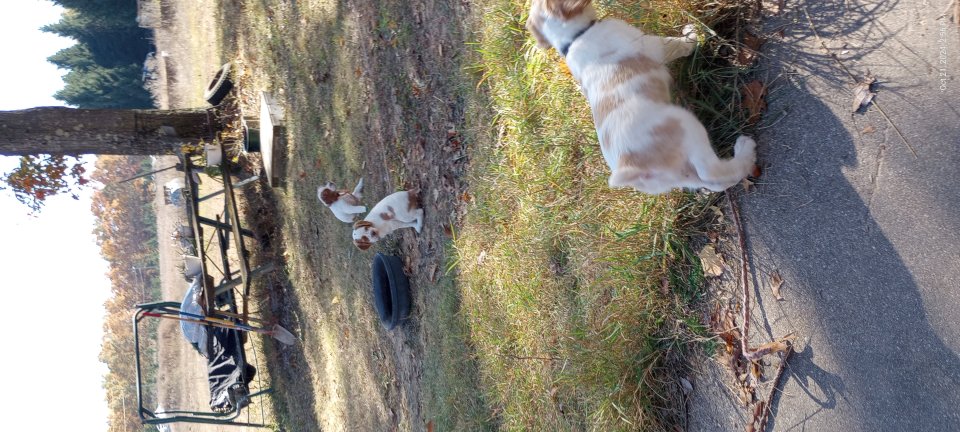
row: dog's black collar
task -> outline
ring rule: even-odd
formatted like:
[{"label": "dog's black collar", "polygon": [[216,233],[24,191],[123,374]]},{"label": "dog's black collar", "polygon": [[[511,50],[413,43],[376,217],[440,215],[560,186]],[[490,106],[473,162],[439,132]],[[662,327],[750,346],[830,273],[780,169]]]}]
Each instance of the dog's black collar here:
[{"label": "dog's black collar", "polygon": [[587,26],[582,29],[574,35],[570,42],[564,45],[559,48],[560,53],[565,57],[567,56],[569,49],[573,42],[574,42],[581,36],[589,30],[597,21],[592,19]]}]

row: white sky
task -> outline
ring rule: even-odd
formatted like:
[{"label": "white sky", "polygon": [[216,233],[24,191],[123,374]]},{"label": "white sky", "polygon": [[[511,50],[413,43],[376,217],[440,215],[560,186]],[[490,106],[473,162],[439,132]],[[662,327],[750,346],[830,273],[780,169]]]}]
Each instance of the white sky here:
[{"label": "white sky", "polygon": [[[102,382],[107,367],[98,360],[103,331],[104,304],[110,293],[106,262],[102,260],[93,235],[94,219],[90,211],[90,190],[84,190],[78,202],[66,195],[51,198],[37,217],[27,216],[27,208],[5,191],[0,193],[0,237],[5,245],[0,250],[0,284],[3,288],[5,310],[0,316],[0,326],[3,330],[3,353],[0,357],[0,370],[4,371],[4,401],[0,406],[4,431],[45,430],[106,430],[108,414]],[[0,110],[12,110],[40,106],[63,105],[51,96],[63,86],[62,72],[46,61],[47,57],[74,42],[38,30],[41,26],[59,21],[62,10],[46,0],[1,0],[0,5],[0,93]],[[16,158],[0,157],[0,172],[7,172],[16,162]]]}]

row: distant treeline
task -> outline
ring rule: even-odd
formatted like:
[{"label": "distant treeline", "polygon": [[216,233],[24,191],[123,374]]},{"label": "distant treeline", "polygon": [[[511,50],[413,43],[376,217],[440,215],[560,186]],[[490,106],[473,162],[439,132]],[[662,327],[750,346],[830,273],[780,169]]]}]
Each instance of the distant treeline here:
[{"label": "distant treeline", "polygon": [[[109,430],[138,431],[157,430],[141,424],[136,410],[136,375],[131,317],[136,304],[159,300],[160,294],[158,263],[158,241],[156,233],[156,216],[152,205],[154,184],[148,177],[120,183],[120,181],[151,169],[150,158],[143,156],[98,156],[92,178],[106,186],[93,194],[91,209],[97,221],[94,231],[102,256],[109,264],[107,275],[111,281],[112,296],[105,302],[104,338],[99,359],[109,367],[103,385],[107,393]],[[145,406],[152,409],[157,406],[156,393],[157,353],[156,336],[158,319],[147,320],[141,327],[142,334],[140,355],[144,381]]]},{"label": "distant treeline", "polygon": [[42,27],[41,30],[77,40],[77,44],[56,53],[48,58],[51,63],[69,71],[64,78],[65,87],[53,96],[57,99],[81,108],[151,108],[155,105],[150,94],[144,87],[143,76],[145,58],[153,49],[150,30],[139,27],[137,23],[137,0],[51,0],[65,9],[60,22]]}]

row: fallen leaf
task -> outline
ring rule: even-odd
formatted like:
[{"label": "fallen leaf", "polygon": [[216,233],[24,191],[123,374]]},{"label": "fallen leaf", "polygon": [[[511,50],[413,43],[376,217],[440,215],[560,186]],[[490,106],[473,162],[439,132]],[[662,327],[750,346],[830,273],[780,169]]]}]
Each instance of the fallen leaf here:
[{"label": "fallen leaf", "polygon": [[684,394],[686,395],[693,391],[693,387],[689,380],[681,376],[680,380],[681,386]]},{"label": "fallen leaf", "polygon": [[753,351],[758,352],[762,352],[764,355],[773,354],[786,351],[790,349],[790,344],[783,340],[763,344],[753,349]]},{"label": "fallen leaf", "polygon": [[738,63],[743,66],[749,66],[753,64],[759,55],[759,50],[765,40],[747,32],[744,34],[742,45],[738,53],[737,58]]},{"label": "fallen leaf", "polygon": [[784,300],[781,294],[781,290],[780,289],[783,283],[783,280],[781,276],[778,271],[774,271],[770,277],[771,289],[774,295],[777,300]]},{"label": "fallen leaf", "polygon": [[741,94],[743,99],[743,106],[749,111],[748,123],[753,124],[759,121],[761,116],[767,105],[764,99],[766,88],[760,80],[756,80],[744,85],[741,90]]},{"label": "fallen leaf", "polygon": [[743,40],[744,45],[753,50],[759,50],[765,41],[763,38],[756,36],[749,32],[745,32]]},{"label": "fallen leaf", "polygon": [[724,263],[722,257],[718,254],[712,245],[707,245],[699,254],[699,256],[705,276],[712,277],[717,277],[722,275],[724,270]]},{"label": "fallen leaf", "polygon": [[870,134],[875,132],[876,130],[874,126],[870,125],[869,125],[863,129],[862,132],[864,134]]},{"label": "fallen leaf", "polygon": [[339,304],[340,301],[339,296],[336,296],[331,300],[331,304],[334,305]]},{"label": "fallen leaf", "polygon": [[427,432],[434,432],[434,424],[432,420],[428,422],[426,428]]},{"label": "fallen leaf", "polygon": [[719,237],[719,232],[714,230],[711,230],[707,232],[707,236],[710,242],[712,243],[716,243]]},{"label": "fallen leaf", "polygon": [[437,274],[438,266],[435,262],[434,264],[432,264],[429,271],[428,272],[429,277],[431,282],[436,282],[437,278]]},{"label": "fallen leaf", "polygon": [[876,93],[872,91],[872,87],[876,80],[873,76],[868,73],[864,80],[858,83],[854,90],[854,98],[852,106],[852,111],[855,112],[869,105]]},{"label": "fallen leaf", "polygon": [[[710,318],[710,323],[713,333],[717,334],[725,343],[726,354],[733,354],[735,346],[739,343],[739,329],[735,326],[734,311],[729,308],[721,308],[718,306]],[[734,368],[733,363],[730,367]]]}]

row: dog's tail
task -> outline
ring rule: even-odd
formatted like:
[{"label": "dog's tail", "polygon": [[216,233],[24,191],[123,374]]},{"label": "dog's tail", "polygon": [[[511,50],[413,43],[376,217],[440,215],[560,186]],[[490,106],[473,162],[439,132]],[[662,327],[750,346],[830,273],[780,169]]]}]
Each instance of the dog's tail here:
[{"label": "dog's tail", "polygon": [[734,157],[726,160],[717,160],[702,166],[697,165],[697,173],[701,180],[707,184],[706,188],[716,191],[722,191],[738,183],[752,172],[756,159],[756,142],[748,136],[741,134],[736,143],[734,149]]},{"label": "dog's tail", "polygon": [[363,178],[361,177],[358,182],[358,183],[351,194],[355,196],[359,199],[362,198],[363,184]]}]

